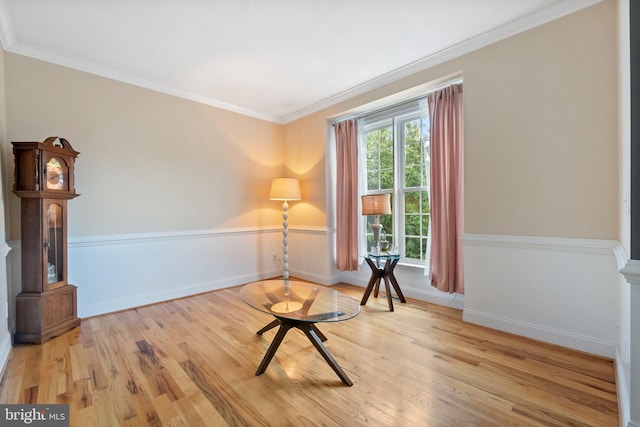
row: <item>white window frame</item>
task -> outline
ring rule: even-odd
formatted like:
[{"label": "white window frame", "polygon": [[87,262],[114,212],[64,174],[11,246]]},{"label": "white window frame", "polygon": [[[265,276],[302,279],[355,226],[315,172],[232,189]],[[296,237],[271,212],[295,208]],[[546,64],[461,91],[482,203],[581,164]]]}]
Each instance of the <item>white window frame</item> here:
[{"label": "white window frame", "polygon": [[[404,132],[399,131],[404,129],[404,124],[417,118],[424,118],[429,119],[427,110],[421,105],[421,101],[412,101],[412,102],[388,108],[378,113],[371,114],[360,121],[361,136],[359,140],[360,157],[360,167],[359,178],[361,195],[387,193],[392,194],[393,200],[392,212],[393,224],[393,243],[404,256],[405,253],[405,193],[409,192],[422,191],[429,193],[429,175],[427,169],[427,185],[417,187],[405,188],[404,165],[405,153]],[[367,180],[365,133],[392,126],[393,130],[393,144],[394,158],[393,165],[394,183],[392,189],[378,190],[368,190]],[[361,241],[366,245],[368,229],[367,224],[367,217],[363,217],[361,221]],[[425,265],[425,260],[403,257],[402,262],[406,264],[414,264],[421,267]],[[424,257],[428,257],[429,249],[427,249]]]}]

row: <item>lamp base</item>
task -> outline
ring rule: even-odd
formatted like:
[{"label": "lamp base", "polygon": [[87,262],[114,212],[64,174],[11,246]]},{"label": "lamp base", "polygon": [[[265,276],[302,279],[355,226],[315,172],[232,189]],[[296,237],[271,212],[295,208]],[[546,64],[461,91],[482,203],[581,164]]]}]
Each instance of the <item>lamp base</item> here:
[{"label": "lamp base", "polygon": [[298,302],[294,301],[286,301],[284,302],[276,303],[271,307],[271,311],[275,313],[289,313],[297,311],[302,308],[302,304]]},{"label": "lamp base", "polygon": [[371,225],[373,233],[373,240],[375,245],[378,246],[380,241],[381,236],[382,224],[380,224],[377,218],[376,219],[372,225]]}]

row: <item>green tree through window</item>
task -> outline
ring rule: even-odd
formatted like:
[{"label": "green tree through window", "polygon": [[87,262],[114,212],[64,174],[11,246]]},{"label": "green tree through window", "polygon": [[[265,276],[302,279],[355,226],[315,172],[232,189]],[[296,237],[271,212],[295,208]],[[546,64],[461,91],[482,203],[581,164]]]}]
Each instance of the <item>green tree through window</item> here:
[{"label": "green tree through window", "polygon": [[[427,252],[427,241],[430,217],[429,196],[429,117],[419,108],[418,102],[391,109],[385,114],[378,114],[364,119],[364,158],[364,170],[361,174],[366,183],[363,190],[364,194],[391,193],[392,215],[381,215],[380,221],[391,246],[396,247],[407,260],[416,262],[424,260]],[[367,247],[373,246],[371,227],[374,218],[367,217]]]}]

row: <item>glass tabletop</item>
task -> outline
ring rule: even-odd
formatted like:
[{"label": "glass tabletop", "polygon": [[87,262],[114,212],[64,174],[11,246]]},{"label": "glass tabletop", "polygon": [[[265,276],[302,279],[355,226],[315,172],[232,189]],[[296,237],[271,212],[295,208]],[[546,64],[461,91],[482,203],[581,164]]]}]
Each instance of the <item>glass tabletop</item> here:
[{"label": "glass tabletop", "polygon": [[268,280],[251,283],[241,287],[240,296],[243,301],[254,308],[277,317],[314,323],[319,322],[334,322],[346,320],[355,317],[360,311],[360,306],[358,301],[329,287],[300,281],[278,279],[280,280]]},{"label": "glass tabletop", "polygon": [[378,254],[370,253],[367,254],[362,256],[363,258],[378,259],[387,259],[385,258],[394,259],[399,259],[401,255],[388,252],[389,253],[382,253],[382,252]]},{"label": "glass tabletop", "polygon": [[387,252],[385,253],[378,253],[380,254],[369,253],[365,255],[361,255],[362,258],[368,260],[369,263],[374,261],[378,268],[381,268],[381,261],[384,263],[396,262],[396,263],[400,260],[401,256],[398,254]]}]

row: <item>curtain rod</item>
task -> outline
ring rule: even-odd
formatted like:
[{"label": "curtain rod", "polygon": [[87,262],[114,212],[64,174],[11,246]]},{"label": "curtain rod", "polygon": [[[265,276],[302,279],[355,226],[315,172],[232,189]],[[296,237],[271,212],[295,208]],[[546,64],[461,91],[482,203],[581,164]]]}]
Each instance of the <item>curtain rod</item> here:
[{"label": "curtain rod", "polygon": [[332,126],[333,126],[344,121],[355,119],[358,120],[376,114],[382,113],[386,111],[394,109],[426,98],[428,94],[424,94],[413,98],[402,101],[398,103],[394,103],[380,108],[347,116],[343,116],[333,121]]},{"label": "curtain rod", "polygon": [[424,94],[417,97],[402,101],[398,103],[391,104],[380,108],[346,116],[341,117],[336,119],[332,122],[332,126],[333,126],[344,121],[355,119],[358,120],[372,115],[377,114],[403,106],[426,98],[428,94]]},{"label": "curtain rod", "polygon": [[335,118],[331,123],[333,127],[338,123],[348,120],[365,118],[370,115],[377,114],[413,102],[426,98],[431,93],[449,86],[463,83],[463,78],[460,77],[455,79],[444,82],[429,89],[426,89],[424,93],[405,100],[398,101],[396,104],[392,102],[376,109],[363,111]]}]

